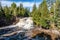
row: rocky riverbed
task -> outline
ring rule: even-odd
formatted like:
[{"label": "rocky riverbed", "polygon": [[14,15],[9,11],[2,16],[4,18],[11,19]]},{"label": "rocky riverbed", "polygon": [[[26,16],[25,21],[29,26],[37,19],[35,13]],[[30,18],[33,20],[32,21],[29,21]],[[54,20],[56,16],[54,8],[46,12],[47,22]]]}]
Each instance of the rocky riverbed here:
[{"label": "rocky riverbed", "polygon": [[15,25],[13,25],[5,27],[0,28],[0,40],[60,40],[60,32],[58,30],[54,30],[48,29],[48,30],[40,28],[36,27],[38,28],[33,27],[33,20],[32,22],[31,18],[22,18],[24,19],[20,19],[20,21]]},{"label": "rocky riverbed", "polygon": [[[59,31],[55,32],[56,30],[45,30],[45,29],[36,28],[32,30],[25,30],[26,29],[12,28],[10,29],[8,28],[8,29],[2,29],[0,30],[0,40],[60,40],[60,32]],[[59,32],[59,34],[57,32]],[[52,32],[53,31],[53,32]]]}]

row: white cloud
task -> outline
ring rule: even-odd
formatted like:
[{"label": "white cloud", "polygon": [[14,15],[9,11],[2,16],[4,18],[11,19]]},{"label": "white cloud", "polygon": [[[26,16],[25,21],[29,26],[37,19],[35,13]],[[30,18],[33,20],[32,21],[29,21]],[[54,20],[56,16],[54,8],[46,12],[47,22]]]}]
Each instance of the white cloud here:
[{"label": "white cloud", "polygon": [[[17,6],[21,5],[19,4],[22,3],[24,7],[28,7],[32,9],[32,8],[34,4],[34,2],[22,2],[24,3],[20,2],[15,2]],[[1,1],[2,6],[7,6],[5,5],[10,6],[12,6],[10,5],[14,2],[12,1]],[[38,5],[42,2],[37,2],[36,5],[38,8]]]},{"label": "white cloud", "polygon": [[5,5],[9,6],[13,3],[10,1],[1,1],[2,6],[7,6]]}]

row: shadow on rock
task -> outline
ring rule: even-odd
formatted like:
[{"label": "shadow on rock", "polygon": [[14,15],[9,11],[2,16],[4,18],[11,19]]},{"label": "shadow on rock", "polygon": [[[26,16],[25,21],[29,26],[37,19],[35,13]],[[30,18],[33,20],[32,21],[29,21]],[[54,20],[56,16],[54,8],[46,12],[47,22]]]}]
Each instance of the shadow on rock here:
[{"label": "shadow on rock", "polygon": [[32,37],[33,39],[38,40],[52,40],[50,35],[46,34],[45,35],[42,31],[42,33],[35,35],[37,36]]}]

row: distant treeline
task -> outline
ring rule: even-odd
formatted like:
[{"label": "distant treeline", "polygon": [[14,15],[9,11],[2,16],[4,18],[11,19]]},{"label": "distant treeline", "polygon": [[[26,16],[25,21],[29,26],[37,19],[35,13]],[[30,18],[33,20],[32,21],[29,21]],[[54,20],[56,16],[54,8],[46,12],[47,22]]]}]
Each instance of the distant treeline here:
[{"label": "distant treeline", "polygon": [[[37,8],[35,3],[33,6],[32,11],[31,13],[29,8],[24,8],[22,3],[21,2],[20,6],[17,7],[15,3],[13,3],[12,2],[11,7],[6,6],[2,7],[0,2],[0,26],[4,25],[5,24],[11,24],[15,21],[17,21],[15,20],[19,17],[32,17],[34,22],[34,25],[38,27],[47,28],[53,28],[58,27],[59,24],[58,23],[57,18],[60,18],[58,15],[59,15],[60,11],[60,1],[58,0],[53,0],[55,1],[51,0],[53,2],[46,1],[48,0],[43,0],[41,4],[40,4],[38,8]],[[51,4],[50,5],[50,3],[51,3]]]}]

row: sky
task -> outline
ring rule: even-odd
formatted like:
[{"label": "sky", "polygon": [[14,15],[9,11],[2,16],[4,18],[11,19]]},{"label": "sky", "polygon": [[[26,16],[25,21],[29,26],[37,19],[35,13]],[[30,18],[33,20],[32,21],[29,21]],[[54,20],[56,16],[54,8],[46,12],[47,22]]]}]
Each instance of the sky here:
[{"label": "sky", "polygon": [[7,6],[5,5],[10,6],[11,6],[11,5],[14,1],[18,7],[20,4],[21,2],[25,8],[26,7],[30,8],[31,11],[34,4],[35,2],[37,7],[38,7],[38,5],[43,1],[41,0],[0,0],[0,1],[2,5],[3,6]]}]

